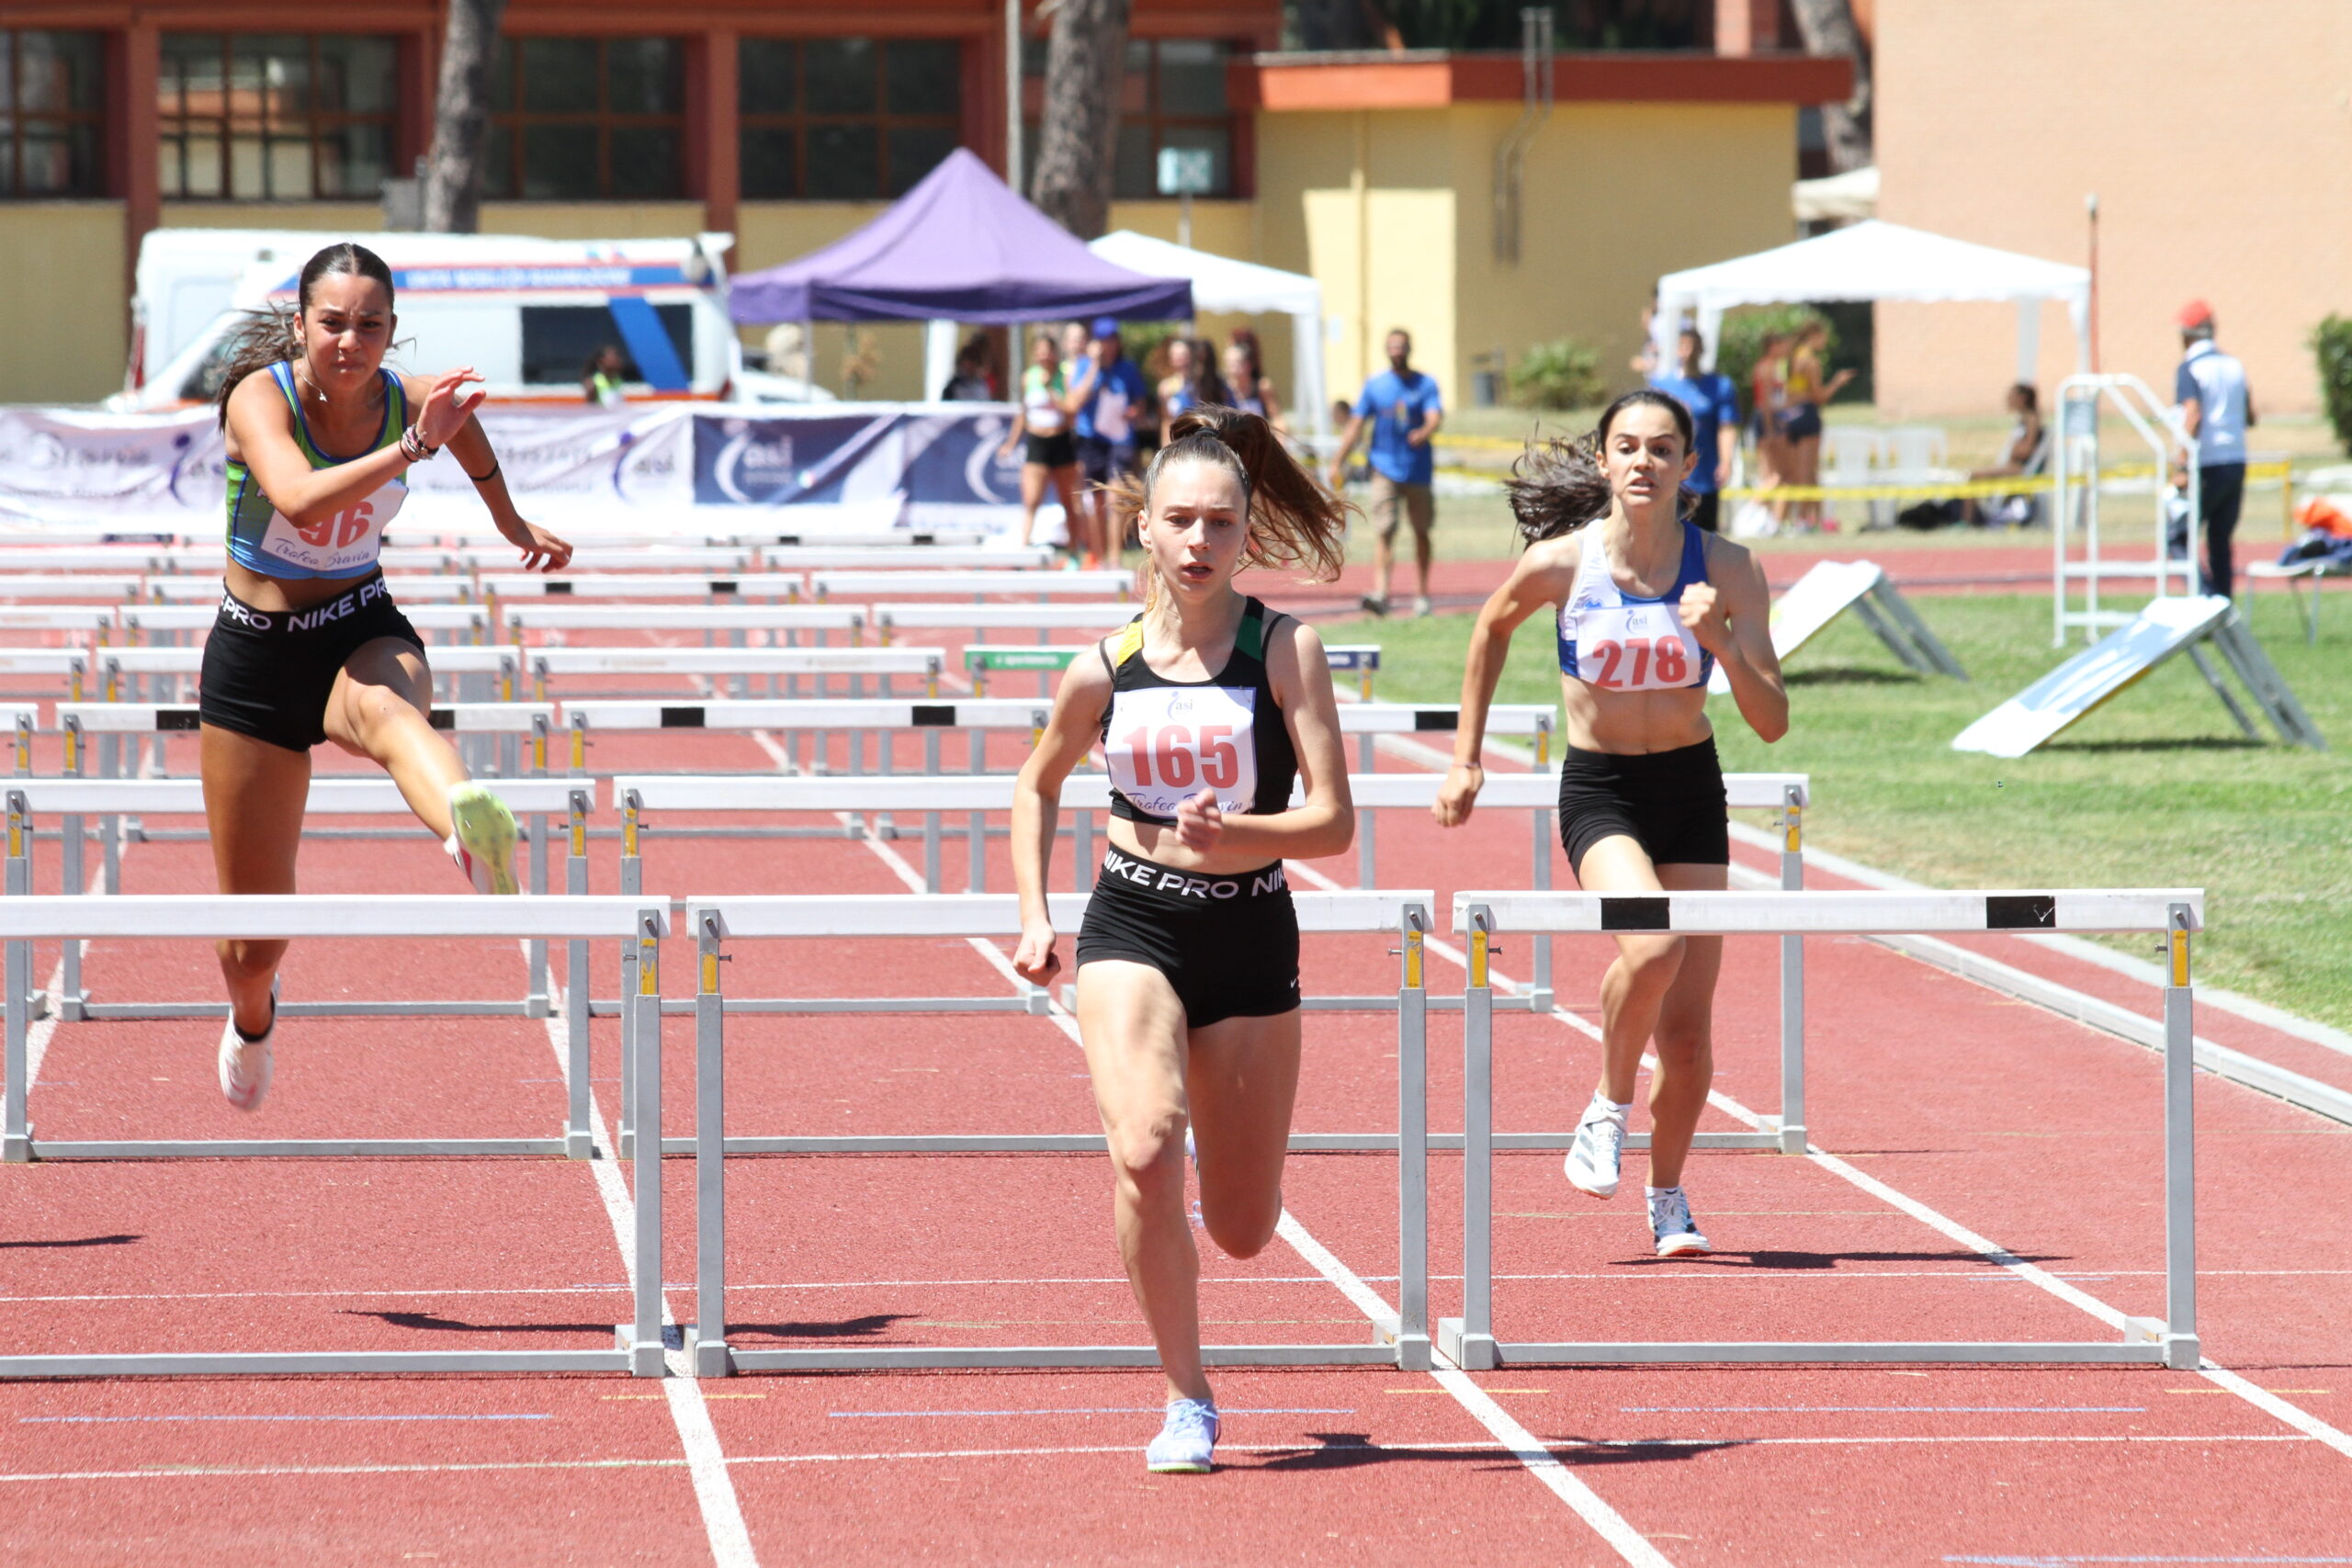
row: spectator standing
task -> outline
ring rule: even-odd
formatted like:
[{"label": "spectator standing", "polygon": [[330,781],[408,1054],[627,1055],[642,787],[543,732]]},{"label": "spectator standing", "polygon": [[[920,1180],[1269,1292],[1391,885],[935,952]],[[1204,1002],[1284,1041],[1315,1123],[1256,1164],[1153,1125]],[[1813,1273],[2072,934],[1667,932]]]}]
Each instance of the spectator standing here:
[{"label": "spectator standing", "polygon": [[605,408],[618,407],[625,402],[624,381],[627,367],[625,358],[617,345],[608,344],[599,348],[590,358],[583,371],[582,385],[586,401]]},{"label": "spectator standing", "polygon": [[1433,506],[1433,437],[1443,419],[1442,401],[1435,378],[1410,367],[1410,334],[1400,328],[1388,333],[1385,345],[1390,367],[1367,380],[1351,414],[1328,472],[1333,489],[1340,488],[1349,455],[1369,420],[1372,427],[1370,457],[1373,478],[1370,513],[1375,527],[1374,591],[1361,601],[1369,613],[1385,615],[1389,607],[1395,537],[1400,522],[1408,523],[1414,535],[1419,592],[1415,603],[1416,615],[1429,615]]},{"label": "spectator standing", "polygon": [[1224,353],[1225,379],[1234,408],[1261,415],[1279,435],[1285,433],[1285,425],[1272,383],[1261,374],[1256,359],[1253,342],[1245,342],[1238,333]]},{"label": "spectator standing", "polygon": [[1118,321],[1103,316],[1093,322],[1089,355],[1071,388],[1077,454],[1092,536],[1091,548],[1108,558],[1123,547],[1125,540],[1111,538],[1108,488],[1138,472],[1137,424],[1148,412],[1152,393],[1139,367],[1125,355]]},{"label": "spectator standing", "polygon": [[1681,487],[1696,499],[1688,520],[1707,533],[1720,532],[1720,491],[1729,482],[1732,456],[1736,447],[1738,424],[1736,389],[1729,376],[1701,369],[1702,337],[1695,328],[1684,327],[1679,336],[1679,362],[1673,373],[1650,376],[1648,384],[1680,401],[1692,417],[1695,463]]},{"label": "spectator standing", "polygon": [[993,401],[994,393],[986,371],[988,353],[984,340],[976,337],[960,346],[956,359],[954,373],[939,395],[942,401]]},{"label": "spectator standing", "polygon": [[[2240,515],[2245,479],[2247,429],[2256,422],[2243,363],[2214,345],[2215,318],[2211,306],[2199,299],[2184,307],[2177,317],[2185,354],[2176,374],[2176,397],[2180,406],[2184,431],[2195,442],[2199,490],[2199,519],[2206,532],[2207,557],[2202,583],[2203,592],[2229,597],[2233,588],[2233,535]],[[2172,554],[2184,558],[2191,553],[2186,518],[2167,532]]]},{"label": "spectator standing", "polygon": [[1074,558],[1086,549],[1084,519],[1079,502],[1079,470],[1069,423],[1068,395],[1053,333],[1040,331],[1033,338],[1032,361],[1023,376],[1021,405],[998,457],[1008,460],[1018,444],[1023,450],[1021,482],[1023,516],[1018,542],[1029,545],[1037,510],[1050,483],[1064,508],[1066,542]]},{"label": "spectator standing", "polygon": [[1188,407],[1207,405],[1232,407],[1232,393],[1220,371],[1217,351],[1210,339],[1193,339],[1189,352],[1190,378],[1186,391]]},{"label": "spectator standing", "polygon": [[1167,372],[1158,383],[1157,392],[1163,428],[1170,424],[1191,406],[1193,384],[1195,380],[1193,341],[1179,334],[1165,341],[1164,351]]},{"label": "spectator standing", "polygon": [[[1781,420],[1786,461],[1781,473],[1787,484],[1812,488],[1819,483],[1819,456],[1824,425],[1822,409],[1857,374],[1851,367],[1828,374],[1825,361],[1828,333],[1826,322],[1817,319],[1800,329],[1792,341],[1781,389],[1784,404]],[[1796,502],[1800,523],[1814,526],[1821,525],[1823,511],[1818,500]]]}]

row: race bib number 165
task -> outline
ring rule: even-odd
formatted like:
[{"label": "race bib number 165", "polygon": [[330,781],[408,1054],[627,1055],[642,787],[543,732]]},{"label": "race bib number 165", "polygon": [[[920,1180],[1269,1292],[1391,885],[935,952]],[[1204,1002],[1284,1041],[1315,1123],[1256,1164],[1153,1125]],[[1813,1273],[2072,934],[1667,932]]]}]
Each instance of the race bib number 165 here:
[{"label": "race bib number 165", "polygon": [[1253,725],[1255,690],[1250,688],[1151,688],[1117,694],[1105,749],[1105,762],[1114,786],[1147,813],[1171,818],[1182,802],[1206,788],[1215,792],[1222,810],[1247,812],[1254,805],[1257,784]]}]

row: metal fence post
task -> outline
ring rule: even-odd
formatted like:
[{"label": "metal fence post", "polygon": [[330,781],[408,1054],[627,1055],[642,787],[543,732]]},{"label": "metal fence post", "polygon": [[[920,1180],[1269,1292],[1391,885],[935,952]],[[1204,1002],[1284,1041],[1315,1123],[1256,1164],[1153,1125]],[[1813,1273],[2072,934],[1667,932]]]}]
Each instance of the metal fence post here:
[{"label": "metal fence post", "polygon": [[[1778,1130],[1783,1154],[1802,1155],[1807,1147],[1805,1099],[1804,937],[1797,933],[1785,933],[1780,937],[1781,1063],[1781,1085]],[[1783,841],[1781,857],[1781,886],[1787,890],[1801,890],[1804,885],[1802,843],[1803,789],[1794,784],[1785,786],[1782,814]]]},{"label": "metal fence post", "polygon": [[1425,906],[1408,903],[1401,909],[1401,983],[1398,997],[1398,1095],[1400,1224],[1399,1317],[1395,1337],[1400,1370],[1425,1371],[1432,1364],[1429,1331],[1429,1198],[1425,937],[1430,917]]},{"label": "metal fence post", "polygon": [[719,978],[724,929],[719,910],[704,909],[697,926],[698,987],[695,1002],[695,1124],[696,1306],[695,1327],[688,1341],[689,1365],[695,1377],[724,1377],[731,1371],[726,1341],[725,1268],[724,1002]]},{"label": "metal fence post", "polygon": [[1490,1370],[1499,1363],[1492,1326],[1492,991],[1489,972],[1492,919],[1488,907],[1476,904],[1467,910],[1470,928],[1468,977],[1464,998],[1464,1316],[1441,1322],[1440,1347],[1464,1370]]},{"label": "metal fence post", "polygon": [[633,1375],[658,1378],[664,1373],[661,1077],[661,1005],[658,951],[663,911],[649,909],[639,912],[636,940],[636,987],[625,994],[624,1006],[636,1014],[636,1048],[630,1070],[635,1080],[638,1135],[631,1156],[635,1207],[634,1258],[635,1262],[634,1317],[626,1343]]},{"label": "metal fence post", "polygon": [[2193,992],[2190,967],[2191,908],[2175,903],[2168,911],[2169,983],[2165,990],[2166,1316],[2163,1338],[2166,1366],[2176,1370],[2195,1370],[2201,1357],[2196,1320],[2196,1253]]},{"label": "metal fence post", "polygon": [[[0,1163],[26,1163],[31,1158],[31,1129],[28,1121],[28,999],[29,942],[7,942],[0,969],[5,971],[5,1103],[0,1105]],[[30,837],[26,797],[21,791],[10,790],[6,801],[7,859],[6,863],[6,894],[12,897],[28,893],[29,867],[26,853]]]},{"label": "metal fence post", "polygon": [[[574,938],[567,942],[566,1024],[567,1096],[566,1150],[569,1158],[593,1159],[590,1042],[590,1003],[593,988],[587,940]],[[590,791],[577,788],[569,793],[569,852],[566,862],[566,892],[572,896],[585,896],[589,890],[586,825]]]}]

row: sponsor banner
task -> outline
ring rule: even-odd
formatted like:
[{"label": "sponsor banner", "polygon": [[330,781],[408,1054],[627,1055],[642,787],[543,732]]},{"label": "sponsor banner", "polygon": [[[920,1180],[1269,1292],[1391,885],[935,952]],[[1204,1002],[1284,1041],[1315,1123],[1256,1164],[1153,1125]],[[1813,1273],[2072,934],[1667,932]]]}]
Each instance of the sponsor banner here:
[{"label": "sponsor banner", "polygon": [[[846,531],[956,525],[1003,531],[1018,517],[1020,453],[1000,459],[1010,411],[999,405],[685,404],[671,402],[611,409],[490,409],[481,415],[509,491],[525,515],[555,529],[613,527],[637,534],[725,534],[742,526],[747,509],[786,513],[796,526]],[[225,524],[225,450],[210,408],[141,414],[0,407],[0,524],[144,535],[214,536]],[[408,535],[481,521],[481,505],[459,465],[447,455],[408,470],[409,498],[398,528]],[[1040,517],[1042,536],[1053,536],[1056,516]]]}]

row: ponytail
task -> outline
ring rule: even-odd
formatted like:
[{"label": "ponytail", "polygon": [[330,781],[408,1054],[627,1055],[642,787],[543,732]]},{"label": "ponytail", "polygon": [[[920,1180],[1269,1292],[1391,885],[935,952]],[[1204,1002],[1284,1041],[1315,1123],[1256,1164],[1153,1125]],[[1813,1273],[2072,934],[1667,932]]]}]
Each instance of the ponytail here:
[{"label": "ponytail", "polygon": [[[1520,533],[1528,545],[1564,536],[1609,513],[1612,493],[1601,464],[1601,450],[1615,419],[1631,406],[1646,405],[1668,409],[1679,433],[1686,455],[1693,448],[1694,425],[1688,409],[1674,397],[1649,388],[1624,394],[1607,406],[1593,431],[1573,439],[1557,438],[1531,443],[1515,462],[1504,488]],[[1687,515],[1695,501],[1689,491],[1678,490],[1678,516]]]},{"label": "ponytail", "polygon": [[227,341],[217,397],[218,421],[224,429],[229,400],[243,379],[275,364],[300,358],[305,351],[300,315],[308,310],[315,283],[329,275],[356,275],[383,284],[389,306],[393,291],[393,276],[387,264],[372,251],[347,241],[327,246],[308,258],[299,276],[296,310],[289,311],[274,307],[249,313]]},{"label": "ponytail", "polygon": [[[1215,404],[1196,404],[1177,417],[1169,429],[1169,438],[1139,479],[1126,475],[1107,487],[1114,525],[1123,535],[1148,507],[1151,491],[1164,469],[1182,462],[1206,462],[1227,469],[1241,484],[1248,521],[1243,565],[1262,568],[1306,566],[1316,582],[1336,580],[1344,562],[1345,503],[1321,486],[1285,449],[1266,419],[1257,414]],[[1147,562],[1147,603],[1157,603],[1159,579]]]},{"label": "ponytail", "polygon": [[248,377],[278,363],[299,358],[304,351],[300,314],[273,307],[248,312],[226,342],[217,393],[217,420],[223,429],[230,398],[239,384]]}]

